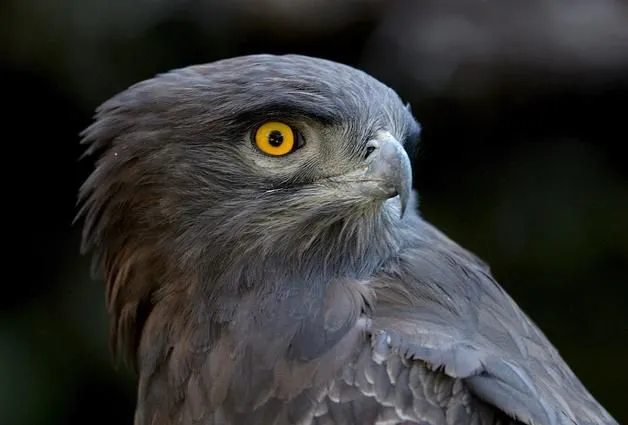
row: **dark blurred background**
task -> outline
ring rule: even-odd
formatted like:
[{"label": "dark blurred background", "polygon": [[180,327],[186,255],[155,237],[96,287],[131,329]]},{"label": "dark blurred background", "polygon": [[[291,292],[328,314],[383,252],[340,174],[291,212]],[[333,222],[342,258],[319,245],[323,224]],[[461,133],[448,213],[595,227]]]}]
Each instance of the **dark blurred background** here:
[{"label": "dark blurred background", "polygon": [[89,279],[89,261],[79,255],[79,226],[73,226],[76,190],[91,168],[90,161],[80,161],[79,131],[89,124],[95,106],[135,82],[170,69],[253,52],[293,52],[320,56],[360,67],[395,88],[410,104],[424,128],[422,146],[415,164],[415,183],[421,195],[423,215],[490,263],[497,278],[547,334],[585,384],[619,422],[628,422],[628,171],[625,146],[628,139],[628,2],[619,0],[423,0],[419,1],[367,0],[162,0],[140,1],[82,0],[3,0],[0,11],[0,59],[3,88],[2,137],[7,235],[3,294],[0,298],[0,425],[132,424],[134,379],[124,368],[114,371],[107,345],[102,283]]}]

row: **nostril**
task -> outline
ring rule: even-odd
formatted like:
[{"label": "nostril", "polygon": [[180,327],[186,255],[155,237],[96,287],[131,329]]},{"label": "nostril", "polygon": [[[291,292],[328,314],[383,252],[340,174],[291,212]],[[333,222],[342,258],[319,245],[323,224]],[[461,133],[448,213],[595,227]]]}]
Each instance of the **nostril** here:
[{"label": "nostril", "polygon": [[377,141],[373,140],[367,144],[364,156],[364,159],[366,159],[377,149],[379,145]]}]

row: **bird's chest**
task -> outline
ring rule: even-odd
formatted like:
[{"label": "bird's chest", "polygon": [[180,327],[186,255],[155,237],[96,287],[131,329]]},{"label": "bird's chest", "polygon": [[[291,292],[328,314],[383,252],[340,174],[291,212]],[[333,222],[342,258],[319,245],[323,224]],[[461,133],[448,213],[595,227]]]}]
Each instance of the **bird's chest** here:
[{"label": "bird's chest", "polygon": [[398,353],[390,352],[384,357],[373,348],[369,337],[354,341],[352,355],[338,358],[327,357],[318,361],[289,366],[278,364],[262,383],[255,380],[240,388],[240,402],[244,402],[248,395],[255,396],[255,403],[246,408],[237,406],[237,400],[223,404],[217,411],[217,415],[207,424],[216,425],[220,424],[301,425],[372,425],[423,424],[444,425],[449,423],[446,416],[447,408],[456,397],[460,406],[468,405],[469,398],[459,382],[429,370],[423,363],[408,360]]}]

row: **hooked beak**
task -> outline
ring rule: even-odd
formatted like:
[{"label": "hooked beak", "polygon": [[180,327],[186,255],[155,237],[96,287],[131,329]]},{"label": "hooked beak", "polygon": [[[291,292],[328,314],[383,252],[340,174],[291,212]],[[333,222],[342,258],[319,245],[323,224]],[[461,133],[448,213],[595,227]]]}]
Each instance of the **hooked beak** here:
[{"label": "hooked beak", "polygon": [[401,218],[403,218],[407,205],[412,187],[412,172],[410,160],[403,146],[389,132],[380,132],[375,139],[370,142],[369,146],[372,150],[366,161],[368,168],[365,173],[365,177],[375,184],[369,184],[364,186],[365,194],[376,198],[387,199],[398,195],[401,203]]}]

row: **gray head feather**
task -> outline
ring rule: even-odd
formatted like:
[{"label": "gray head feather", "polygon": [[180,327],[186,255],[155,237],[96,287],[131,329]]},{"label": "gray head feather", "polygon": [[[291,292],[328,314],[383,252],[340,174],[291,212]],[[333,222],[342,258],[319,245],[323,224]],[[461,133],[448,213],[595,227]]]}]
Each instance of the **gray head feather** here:
[{"label": "gray head feather", "polygon": [[[96,168],[80,190],[81,213],[85,218],[82,250],[95,252],[95,265],[101,269],[107,284],[109,306],[114,318],[114,346],[134,353],[143,318],[155,301],[170,291],[202,291],[209,300],[249,290],[274,291],[278,288],[259,288],[260,282],[283,282],[289,273],[294,281],[316,276],[321,281],[338,271],[358,277],[369,272],[400,243],[392,229],[399,224],[398,200],[378,201],[362,197],[346,177],[364,158],[367,142],[379,131],[386,131],[410,149],[418,136],[419,126],[393,90],[360,71],[337,63],[301,56],[253,55],[171,71],[135,85],[104,103],[97,111],[95,122],[83,133],[88,155],[100,154]],[[256,151],[250,139],[254,127],[267,120],[289,121],[305,135],[305,147],[284,158],[269,158]],[[227,320],[233,307],[224,301],[215,313]]]}]

